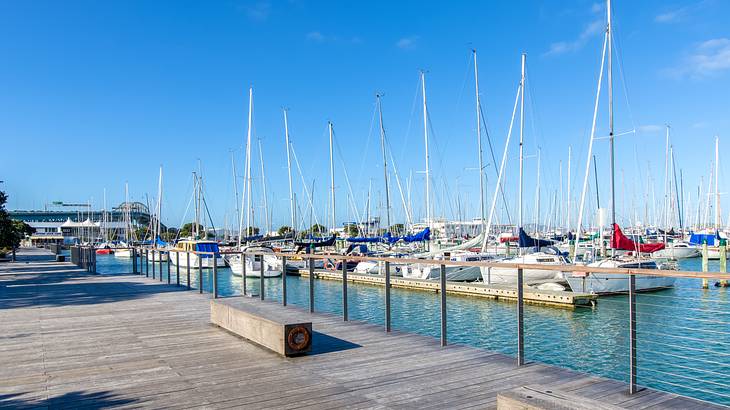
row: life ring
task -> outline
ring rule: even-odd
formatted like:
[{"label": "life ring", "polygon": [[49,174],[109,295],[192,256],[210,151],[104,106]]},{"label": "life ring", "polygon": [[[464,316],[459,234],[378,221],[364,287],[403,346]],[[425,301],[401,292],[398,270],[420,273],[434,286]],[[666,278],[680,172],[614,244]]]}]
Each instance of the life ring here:
[{"label": "life ring", "polygon": [[289,348],[295,351],[300,351],[308,347],[311,341],[311,337],[310,333],[308,329],[302,326],[296,326],[290,330],[287,336],[287,343]]}]

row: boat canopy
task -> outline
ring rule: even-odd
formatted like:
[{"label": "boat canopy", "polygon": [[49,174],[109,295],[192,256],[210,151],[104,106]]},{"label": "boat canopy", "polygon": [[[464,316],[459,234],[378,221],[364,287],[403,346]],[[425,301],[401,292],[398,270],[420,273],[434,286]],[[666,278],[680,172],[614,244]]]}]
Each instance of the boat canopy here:
[{"label": "boat canopy", "polygon": [[715,246],[719,241],[719,235],[716,231],[714,234],[697,234],[695,233],[691,234],[689,241],[690,244],[701,245],[706,243],[710,246]]},{"label": "boat canopy", "polygon": [[401,237],[397,236],[393,236],[388,232],[381,236],[369,237],[352,237],[345,239],[349,242],[354,243],[387,243],[392,244],[402,240],[407,243],[426,241],[430,240],[430,228],[426,227],[424,230],[412,235],[406,235]]},{"label": "boat canopy", "polygon": [[[163,241],[159,236],[155,239],[154,244],[159,247],[164,247],[168,246],[168,243],[164,241]],[[141,244],[144,245],[152,245],[154,241],[150,240],[146,240],[148,241],[142,241]]]},{"label": "boat canopy", "polygon": [[[219,248],[217,243],[215,242],[200,242],[195,244],[195,250],[198,252],[211,252],[217,254],[219,253]],[[204,255],[199,255],[204,258],[206,257],[210,257],[212,255],[202,254]]]},{"label": "boat canopy", "polygon": [[554,242],[552,240],[542,239],[537,239],[530,236],[521,228],[519,230],[519,237],[518,241],[519,247],[523,248],[528,247],[533,247],[540,248],[554,245]]},{"label": "boat canopy", "polygon": [[621,230],[618,224],[613,224],[613,233],[611,241],[611,248],[630,251],[638,251],[644,253],[651,253],[665,248],[665,243],[638,244],[624,235]]}]

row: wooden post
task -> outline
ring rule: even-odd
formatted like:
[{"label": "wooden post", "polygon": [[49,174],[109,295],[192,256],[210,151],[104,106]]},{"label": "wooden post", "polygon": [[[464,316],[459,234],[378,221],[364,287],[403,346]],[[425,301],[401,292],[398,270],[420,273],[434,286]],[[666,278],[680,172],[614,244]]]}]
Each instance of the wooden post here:
[{"label": "wooden post", "polygon": [[[708,272],[708,248],[707,241],[703,239],[702,250],[702,271],[704,272]],[[708,289],[709,287],[709,282],[707,278],[703,278],[702,281],[702,288],[704,289]]]}]

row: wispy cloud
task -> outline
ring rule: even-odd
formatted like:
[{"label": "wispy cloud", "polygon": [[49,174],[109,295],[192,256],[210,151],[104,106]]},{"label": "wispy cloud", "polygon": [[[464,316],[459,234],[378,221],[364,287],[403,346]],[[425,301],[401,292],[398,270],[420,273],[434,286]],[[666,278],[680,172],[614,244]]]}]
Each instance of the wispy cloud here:
[{"label": "wispy cloud", "polygon": [[542,54],[547,56],[562,54],[579,50],[587,43],[590,38],[602,32],[605,27],[605,22],[601,19],[597,19],[587,25],[577,38],[571,41],[565,41],[555,42],[551,44],[549,50]]},{"label": "wispy cloud", "polygon": [[331,43],[354,44],[358,44],[362,43],[362,39],[358,36],[350,37],[346,37],[335,35],[326,35],[319,31],[312,31],[307,33],[305,37],[307,41],[319,43]]},{"label": "wispy cloud", "polygon": [[658,23],[672,23],[680,21],[683,18],[687,11],[687,7],[684,7],[672,10],[656,15],[654,20]]},{"label": "wispy cloud", "polygon": [[395,44],[396,47],[406,50],[415,48],[416,47],[419,36],[408,36],[410,37],[405,37],[398,40]]},{"label": "wispy cloud", "polygon": [[670,9],[668,8],[661,13],[655,16],[654,21],[657,23],[667,24],[672,23],[676,23],[687,19],[689,15],[710,5],[713,2],[709,0],[702,0],[700,1],[683,6]]},{"label": "wispy cloud", "polygon": [[696,45],[695,49],[687,56],[682,60],[679,66],[665,70],[665,73],[672,77],[681,78],[681,77],[702,78],[718,74],[722,72],[730,69],[730,39],[726,38],[717,38],[705,41]]},{"label": "wispy cloud", "polygon": [[247,6],[245,6],[245,11],[248,17],[253,20],[259,21],[263,21],[267,20],[271,13],[272,6],[271,2],[267,0],[258,1]]},{"label": "wispy cloud", "polygon": [[306,38],[307,40],[317,42],[323,42],[325,39],[325,37],[321,32],[317,31],[314,31],[307,33]]},{"label": "wispy cloud", "polygon": [[665,127],[660,125],[652,124],[648,124],[646,125],[642,125],[637,128],[637,132],[645,134],[655,134],[661,132]]}]

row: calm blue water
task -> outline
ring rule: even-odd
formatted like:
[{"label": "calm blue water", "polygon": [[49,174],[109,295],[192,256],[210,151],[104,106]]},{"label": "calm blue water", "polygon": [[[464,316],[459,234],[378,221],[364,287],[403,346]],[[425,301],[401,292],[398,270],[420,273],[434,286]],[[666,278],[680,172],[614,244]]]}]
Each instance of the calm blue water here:
[{"label": "calm blue water", "polygon": [[[638,382],[642,385],[718,403],[730,405],[730,289],[720,288],[701,289],[701,281],[697,279],[679,279],[672,290],[637,295]],[[527,359],[573,369],[628,382],[628,313],[626,296],[600,297],[597,307],[572,310],[525,305],[525,346]],[[512,355],[516,353],[516,304],[449,295],[447,302],[448,336],[449,343],[460,343]],[[391,289],[392,328],[436,337],[440,336],[439,296],[432,293]],[[351,319],[384,325],[384,287],[348,283],[349,314]],[[342,282],[317,280],[315,284],[315,310],[337,314],[342,314]],[[309,307],[308,279],[287,276],[287,299],[289,304]],[[232,275],[229,269],[222,267],[219,271],[219,291],[222,296],[241,295],[242,279]],[[131,272],[131,261],[99,255],[97,261],[99,272],[105,274]],[[281,301],[281,278],[265,279],[265,298]],[[682,261],[680,268],[684,270],[700,270],[700,259]],[[212,291],[211,270],[204,270],[203,287],[208,293]],[[259,279],[247,279],[247,288],[254,293],[259,293]],[[198,288],[197,271],[191,270],[191,286]],[[175,283],[175,266],[171,266],[172,283]],[[718,264],[710,262],[710,270],[719,270]],[[181,282],[185,284],[186,276],[181,267]]]}]

